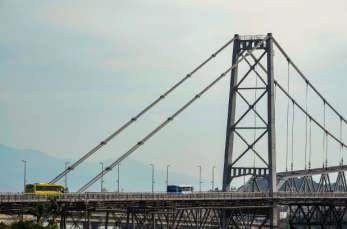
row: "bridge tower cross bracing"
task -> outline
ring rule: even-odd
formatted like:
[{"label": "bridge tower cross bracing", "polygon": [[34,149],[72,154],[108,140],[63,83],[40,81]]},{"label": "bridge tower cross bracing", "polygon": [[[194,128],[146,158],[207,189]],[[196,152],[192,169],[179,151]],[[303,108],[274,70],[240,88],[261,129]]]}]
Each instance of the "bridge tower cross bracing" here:
[{"label": "bridge tower cross bracing", "polygon": [[[268,187],[269,197],[273,197],[274,192],[277,192],[276,179],[276,147],[275,124],[274,82],[273,41],[272,34],[268,33],[266,42],[256,48],[263,52],[261,56],[257,59],[253,53],[249,53],[249,50],[253,49],[265,36],[248,36],[240,37],[236,33],[233,50],[232,65],[238,62],[239,58],[245,56],[251,56],[255,62],[252,66],[247,60],[250,68],[242,78],[238,79],[239,67],[232,68],[230,85],[228,114],[225,151],[224,163],[223,186],[223,191],[230,191],[230,184],[233,178],[242,176],[251,175],[253,179],[253,189],[258,177],[266,178],[268,182]],[[263,128],[263,133],[251,143],[247,142],[237,130],[241,129],[254,130],[261,128],[254,125],[254,127],[245,127],[239,125],[241,120],[248,115],[251,110],[262,120],[265,125]],[[245,167],[236,167],[235,163],[241,159],[248,151],[253,151],[263,162],[266,166],[258,167],[250,164]],[[252,70],[256,75],[265,84],[263,88],[257,87],[240,87],[247,77],[249,77]],[[235,134],[239,136],[247,145],[247,149],[237,158],[233,159],[233,153],[235,149]],[[267,137],[267,159],[262,158],[254,149],[255,144],[262,138]],[[249,108],[237,121],[236,116],[236,104],[237,94],[246,102]],[[261,95],[255,99],[254,103],[250,103],[240,94],[240,90],[248,90],[246,91],[258,90],[262,91]],[[265,99],[265,95],[267,98],[267,118],[262,118],[260,114],[256,111],[255,107],[260,100]],[[276,227],[278,222],[278,218],[276,206],[269,209],[268,215],[270,222],[270,227]],[[265,82],[255,70],[258,64],[263,69],[267,76]],[[260,64],[260,60],[266,56],[267,70]]]},{"label": "bridge tower cross bracing", "polygon": [[[277,190],[276,185],[276,147],[275,124],[274,84],[273,41],[272,33],[269,32],[267,42],[257,48],[259,51],[263,51],[262,55],[257,59],[252,53],[250,56],[254,59],[255,63],[251,65],[249,71],[238,81],[239,68],[235,67],[231,73],[228,116],[226,136],[226,141],[224,163],[223,186],[223,191],[229,191],[231,182],[234,178],[244,176],[250,175],[254,177],[261,177],[267,179],[269,186],[268,190],[271,197]],[[263,121],[265,125],[263,134],[261,135],[251,143],[247,142],[248,148],[237,158],[233,159],[235,148],[235,134],[245,141],[238,130],[243,129],[252,130],[263,129],[260,127],[248,127],[240,126],[240,122],[245,116],[250,115],[251,109]],[[232,64],[235,64],[241,56],[248,55],[248,51],[252,49],[257,43],[263,39],[263,36],[248,36],[240,37],[237,33],[235,36],[237,38],[234,43]],[[253,104],[246,101],[250,107],[237,121],[236,116],[236,103],[237,95],[241,95],[241,89],[247,89],[247,91],[258,90],[263,92],[255,101]],[[254,71],[257,77],[262,78],[255,70],[255,66],[260,66],[267,75],[266,80],[266,84],[262,91],[260,87],[240,87],[246,78],[250,76],[250,72]],[[248,151],[252,151],[264,162],[265,166],[259,167],[252,165],[244,167],[238,167],[234,164],[241,159]],[[267,159],[262,158],[253,148],[260,139],[267,137]],[[263,118],[256,112],[255,107],[265,94],[267,97],[267,117]],[[260,60],[266,56],[267,70],[260,64]]]}]

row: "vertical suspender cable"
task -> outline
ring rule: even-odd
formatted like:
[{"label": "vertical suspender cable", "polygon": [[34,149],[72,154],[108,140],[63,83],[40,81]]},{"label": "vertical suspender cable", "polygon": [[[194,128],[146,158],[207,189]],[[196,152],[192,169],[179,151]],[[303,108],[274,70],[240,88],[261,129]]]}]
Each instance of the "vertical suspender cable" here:
[{"label": "vertical suspender cable", "polygon": [[[325,167],[324,164],[325,160],[324,156],[325,146],[325,132],[323,129],[323,169]],[[325,101],[322,102],[324,102],[324,106],[323,121],[323,126],[325,130]]]},{"label": "vertical suspender cable", "polygon": [[327,160],[328,156],[328,132],[326,132],[326,155],[325,166],[328,167],[328,158]]},{"label": "vertical suspender cable", "polygon": [[311,126],[312,122],[311,123],[312,120],[310,116],[310,128],[309,143],[310,148],[309,155],[309,162],[308,166],[310,170],[311,168],[311,155],[312,149],[311,138],[312,140],[311,136],[312,132],[311,130],[312,124]]},{"label": "vertical suspender cable", "polygon": [[275,106],[276,108],[277,95],[277,84],[275,84]]},{"label": "vertical suspender cable", "polygon": [[[343,165],[343,156],[342,149],[343,151],[343,147],[340,143],[340,165]],[[340,142],[342,142],[342,116],[340,119]]]},{"label": "vertical suspender cable", "polygon": [[342,145],[347,148],[347,145],[342,142],[335,136],[321,125],[320,123],[307,113],[306,113],[305,109],[300,106],[287,92],[287,91],[283,89],[277,81],[274,82],[277,84],[277,85],[286,96],[290,98],[297,107],[304,113],[309,116],[312,121],[320,128],[324,131],[323,132],[330,136],[333,139]]},{"label": "vertical suspender cable", "polygon": [[[344,145],[341,144],[341,148],[342,148],[341,152],[342,156],[342,160],[341,164],[343,165],[343,153]],[[342,132],[342,126],[341,128],[341,141],[339,142],[342,142],[342,136],[343,138],[342,134],[343,130]],[[341,117],[341,127],[342,125],[343,117],[342,119]]]},{"label": "vertical suspender cable", "polygon": [[[290,63],[294,69],[309,85],[312,89],[321,99],[325,101],[325,102],[332,110],[337,116],[341,117],[344,123],[347,123],[347,120],[345,119],[332,107],[330,103],[326,101],[326,100],[318,91],[307,79],[303,74],[293,62],[294,61],[290,61]],[[287,60],[290,60],[289,56],[285,53],[281,46],[280,46],[276,40],[277,39],[273,39],[274,43]],[[346,147],[345,144],[344,147]]]},{"label": "vertical suspender cable", "polygon": [[294,100],[293,102],[293,110],[292,125],[292,144],[291,155],[292,153],[291,158],[291,171],[293,171],[293,160],[294,144]]},{"label": "vertical suspender cable", "polygon": [[[307,167],[307,115],[304,116],[306,117],[305,124],[305,171]],[[306,84],[306,114],[307,112],[308,103],[307,105],[308,92],[308,84]]]},{"label": "vertical suspender cable", "polygon": [[[287,126],[286,143],[286,171],[288,171],[288,154],[289,148],[288,144],[289,134],[289,103],[290,99],[288,97],[287,108]],[[288,94],[290,93],[289,88],[290,90],[289,83],[289,59],[288,61],[288,75],[287,80],[288,78],[287,82],[288,80],[287,86],[287,90]]]}]

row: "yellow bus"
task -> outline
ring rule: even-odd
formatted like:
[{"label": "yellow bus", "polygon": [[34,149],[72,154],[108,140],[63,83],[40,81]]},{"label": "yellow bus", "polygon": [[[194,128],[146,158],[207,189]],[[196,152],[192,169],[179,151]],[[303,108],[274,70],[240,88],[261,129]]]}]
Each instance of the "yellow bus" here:
[{"label": "yellow bus", "polygon": [[60,194],[65,192],[64,186],[59,184],[38,183],[37,183],[33,184],[27,184],[25,188],[25,193],[46,194]]}]

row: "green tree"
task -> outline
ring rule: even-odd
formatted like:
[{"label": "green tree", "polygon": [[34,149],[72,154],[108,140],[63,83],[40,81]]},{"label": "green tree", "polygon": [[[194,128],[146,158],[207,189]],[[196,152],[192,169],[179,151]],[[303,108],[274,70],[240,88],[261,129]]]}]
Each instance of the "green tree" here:
[{"label": "green tree", "polygon": [[32,222],[33,221],[21,221],[23,220],[16,222],[12,223],[10,228],[13,229],[42,229],[44,228],[41,224]]},{"label": "green tree", "polygon": [[64,213],[65,209],[65,204],[59,204],[56,200],[56,199],[51,198],[53,199],[50,199],[47,205],[48,207],[48,211],[51,215],[52,213],[52,220],[50,222],[51,225],[56,225],[56,220],[57,216],[58,216]]},{"label": "green tree", "polygon": [[4,222],[0,222],[0,229],[10,229],[10,225],[6,225]]},{"label": "green tree", "polygon": [[46,203],[43,203],[39,202],[41,203],[36,203],[34,207],[32,208],[30,208],[25,212],[34,216],[36,216],[36,221],[37,223],[41,223],[41,219],[47,215],[48,213],[48,209],[46,205]]}]

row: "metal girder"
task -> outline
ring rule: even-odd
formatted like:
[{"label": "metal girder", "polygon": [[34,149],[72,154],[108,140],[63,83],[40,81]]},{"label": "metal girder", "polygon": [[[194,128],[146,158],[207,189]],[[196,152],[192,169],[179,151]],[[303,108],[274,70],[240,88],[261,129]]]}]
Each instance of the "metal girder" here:
[{"label": "metal girder", "polygon": [[346,192],[347,190],[346,178],[344,172],[339,172],[337,178],[334,189],[334,192]]},{"label": "metal girder", "polygon": [[294,204],[289,206],[290,213],[289,220],[289,224],[291,228],[310,228],[314,227],[327,228],[346,228],[347,226],[346,206],[325,205],[311,204]]},{"label": "metal girder", "polygon": [[347,165],[343,165],[339,166],[334,166],[322,168],[308,169],[304,170],[300,170],[284,172],[278,172],[277,175],[277,179],[295,177],[300,177],[307,176],[320,175],[326,173],[333,173],[347,171]]},{"label": "metal girder", "polygon": [[[284,185],[284,191],[308,193],[321,192],[347,192],[347,185],[345,176],[344,171],[339,171],[335,183],[331,183],[329,173],[320,174],[321,176],[319,182],[315,184],[313,180],[312,175],[317,175],[320,173],[316,173],[321,170],[317,168],[317,170],[311,173],[306,173],[303,177],[301,172],[290,172],[288,176],[282,176],[284,175],[279,176],[279,181],[277,187],[279,191]],[[335,168],[330,170],[326,168],[330,173],[336,172]],[[301,183],[297,184],[297,180],[299,177]]]}]

